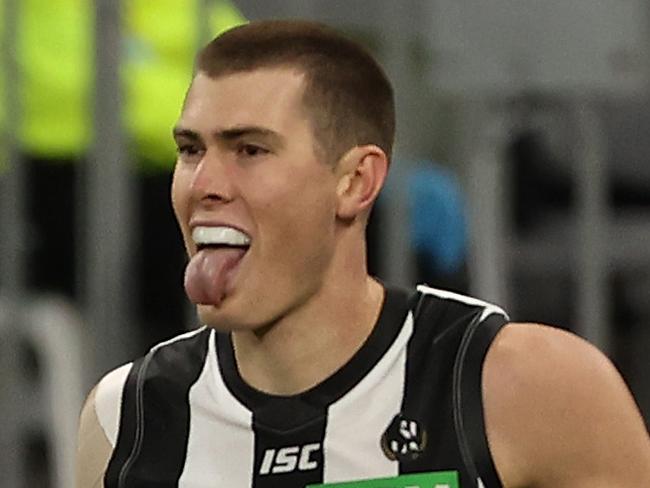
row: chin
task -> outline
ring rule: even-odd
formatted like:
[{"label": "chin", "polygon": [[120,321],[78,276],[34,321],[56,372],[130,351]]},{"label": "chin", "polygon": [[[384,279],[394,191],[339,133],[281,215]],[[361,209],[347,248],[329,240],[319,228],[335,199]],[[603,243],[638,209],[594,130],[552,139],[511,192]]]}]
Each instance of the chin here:
[{"label": "chin", "polygon": [[256,320],[248,314],[241,313],[237,313],[228,305],[222,304],[221,306],[205,305],[197,305],[198,316],[202,326],[203,324],[220,332],[243,331],[252,331],[263,328],[266,325],[264,320]]}]

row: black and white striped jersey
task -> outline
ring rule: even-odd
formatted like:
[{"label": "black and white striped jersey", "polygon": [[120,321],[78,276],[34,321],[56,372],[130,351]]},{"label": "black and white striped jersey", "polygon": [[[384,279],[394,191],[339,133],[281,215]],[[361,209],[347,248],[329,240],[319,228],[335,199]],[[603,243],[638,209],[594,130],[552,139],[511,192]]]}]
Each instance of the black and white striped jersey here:
[{"label": "black and white striped jersey", "polygon": [[306,392],[293,396],[274,396],[252,389],[238,374],[230,336],[205,327],[157,345],[147,355],[108,374],[97,387],[95,409],[100,423],[114,449],[104,477],[105,488],[216,488],[303,488],[309,486],[384,488],[416,487],[437,488],[501,488],[487,444],[482,406],[481,373],[485,355],[496,334],[508,321],[502,309],[475,299],[419,285],[414,292],[388,286],[380,318],[368,339],[348,363],[326,380]]}]

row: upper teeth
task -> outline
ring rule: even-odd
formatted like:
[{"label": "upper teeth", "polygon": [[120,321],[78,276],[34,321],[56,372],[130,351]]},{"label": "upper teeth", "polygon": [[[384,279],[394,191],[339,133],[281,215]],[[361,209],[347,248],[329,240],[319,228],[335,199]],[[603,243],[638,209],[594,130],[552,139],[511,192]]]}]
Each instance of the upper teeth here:
[{"label": "upper teeth", "polygon": [[224,226],[203,226],[199,227],[195,227],[192,232],[192,237],[196,245],[221,245],[244,246],[250,244],[250,239],[246,234],[235,228]]}]

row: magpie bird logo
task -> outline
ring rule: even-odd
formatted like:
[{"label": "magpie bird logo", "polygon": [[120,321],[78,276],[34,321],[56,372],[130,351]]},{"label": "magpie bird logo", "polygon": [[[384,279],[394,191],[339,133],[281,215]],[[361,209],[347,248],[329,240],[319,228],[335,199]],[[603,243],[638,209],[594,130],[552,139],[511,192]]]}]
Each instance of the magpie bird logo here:
[{"label": "magpie bird logo", "polygon": [[397,461],[408,461],[417,459],[425,450],[427,442],[427,432],[414,420],[406,418],[401,414],[397,414],[393,419],[383,434],[381,440],[381,446],[384,453],[390,460]]}]

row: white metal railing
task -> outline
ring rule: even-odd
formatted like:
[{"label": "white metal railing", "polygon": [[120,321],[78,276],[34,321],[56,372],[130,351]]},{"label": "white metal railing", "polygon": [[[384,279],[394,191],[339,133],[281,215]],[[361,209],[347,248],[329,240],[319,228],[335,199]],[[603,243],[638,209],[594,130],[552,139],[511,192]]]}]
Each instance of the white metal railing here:
[{"label": "white metal railing", "polygon": [[[529,270],[536,262],[528,256],[543,258],[545,273],[557,272],[562,254],[571,256],[563,269],[576,277],[576,320],[571,328],[607,353],[611,352],[611,329],[607,320],[609,303],[606,296],[608,268],[616,264],[608,257],[622,253],[611,244],[618,240],[608,230],[613,229],[607,206],[607,191],[605,151],[606,135],[603,130],[592,100],[573,97],[558,105],[573,117],[573,124],[576,135],[573,167],[577,189],[575,208],[567,225],[569,230],[559,227],[536,237],[528,246],[508,234],[506,223],[507,202],[512,201],[504,160],[504,150],[512,125],[512,114],[504,109],[504,104],[480,102],[469,105],[475,131],[465,135],[465,146],[468,153],[467,179],[471,237],[470,270],[473,293],[508,308],[512,306],[510,275],[518,264]],[[524,260],[519,255],[523,250],[529,251]]]},{"label": "white metal railing", "polygon": [[[6,488],[21,488],[28,476],[24,462],[27,436],[36,431],[43,434],[47,443],[51,486],[58,488],[68,488],[74,486],[74,471],[77,431],[77,421],[83,400],[84,384],[82,365],[82,326],[79,315],[73,306],[64,299],[48,296],[38,296],[27,299],[21,303],[0,297],[0,362],[2,366],[2,377],[0,381],[0,414],[4,420],[0,433],[0,471],[3,477],[2,486]],[[37,356],[39,373],[33,382],[26,376],[19,352],[22,344],[26,344],[33,349]]]}]

